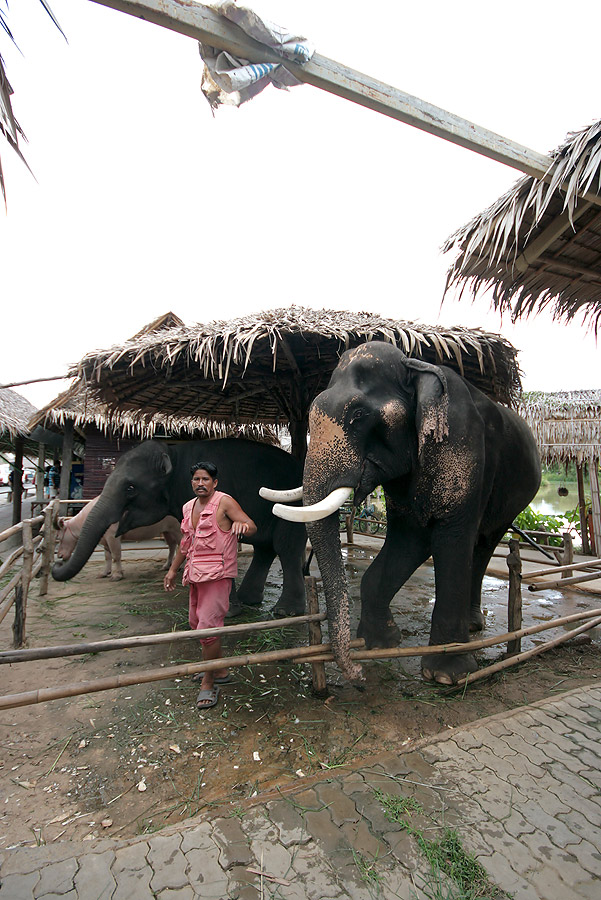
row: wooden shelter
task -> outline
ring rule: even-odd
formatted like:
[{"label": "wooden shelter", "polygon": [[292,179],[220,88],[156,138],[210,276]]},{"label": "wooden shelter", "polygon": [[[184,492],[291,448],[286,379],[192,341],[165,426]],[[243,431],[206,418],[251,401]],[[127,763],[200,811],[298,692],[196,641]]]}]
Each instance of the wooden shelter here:
[{"label": "wooden shelter", "polygon": [[[0,389],[0,453],[9,451],[14,453],[13,469],[17,474],[17,484],[23,475],[23,457],[26,440],[29,436],[28,421],[36,411],[34,406],[20,394],[11,389]],[[22,495],[20,490],[13,490],[13,525],[21,520]]]},{"label": "wooden shelter", "polygon": [[549,307],[555,318],[569,321],[579,315],[597,331],[601,315],[601,149],[601,120],[586,128],[569,135],[563,144],[551,154],[549,172],[552,176],[549,182],[528,176],[520,178],[513,188],[447,239],[442,251],[455,253],[456,257],[448,272],[446,291],[454,288],[474,294],[482,289],[492,291],[492,303],[497,310],[510,312],[514,320]]},{"label": "wooden shelter", "polygon": [[588,553],[587,538],[587,517],[585,505],[583,470],[587,465],[591,487],[592,521],[594,552],[598,555],[601,550],[601,508],[598,473],[601,456],[601,390],[589,390],[552,393],[532,392],[524,394],[518,405],[518,412],[526,419],[537,440],[542,461],[549,464],[575,462],[577,471],[581,528],[583,539],[583,551]]},{"label": "wooden shelter", "polygon": [[[156,413],[146,416],[112,410],[96,398],[79,380],[31,417],[29,427],[59,432],[63,437],[63,465],[61,473],[61,499],[68,499],[70,446],[78,448],[77,454],[84,459],[84,488],[87,499],[97,496],[102,490],[119,457],[141,440],[157,437],[189,440],[238,436],[270,443],[278,443],[274,430],[264,425],[245,425],[241,426],[210,420],[198,415],[175,415]],[[147,325],[129,339],[136,342],[150,335],[158,336],[167,330],[184,326],[184,322],[172,312],[168,312]]]},{"label": "wooden shelter", "polygon": [[142,427],[158,415],[168,417],[197,416],[230,425],[289,425],[294,453],[302,459],[306,450],[309,407],[314,397],[325,388],[342,352],[371,339],[387,341],[400,347],[408,355],[452,366],[489,395],[504,403],[511,403],[521,389],[515,349],[505,338],[476,329],[432,327],[383,318],[376,314],[307,309],[293,306],[231,320],[177,327],[131,339],[123,345],[88,354],[72,372],[89,393],[105,404],[109,422],[118,421],[125,414]]}]

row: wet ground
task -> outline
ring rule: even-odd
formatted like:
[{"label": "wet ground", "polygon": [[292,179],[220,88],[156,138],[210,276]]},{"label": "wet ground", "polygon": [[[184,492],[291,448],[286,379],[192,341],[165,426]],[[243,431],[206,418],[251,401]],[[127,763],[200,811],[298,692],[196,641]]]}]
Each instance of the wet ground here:
[{"label": "wet ground", "polygon": [[[591,642],[548,653],[533,661],[460,692],[422,682],[417,658],[366,663],[366,689],[361,692],[343,683],[334,665],[327,665],[331,695],[325,702],[312,696],[309,666],[288,663],[236,670],[233,683],[223,687],[219,706],[200,715],[194,705],[198,686],[186,678],[63,699],[0,713],[0,847],[107,836],[124,837],[152,832],[206,809],[226,804],[233,816],[245,801],[260,792],[285,788],[317,772],[335,770],[377,752],[409,746],[414,739],[601,678],[600,635],[594,632]],[[161,554],[124,556],[125,581],[116,583],[97,579],[101,561],[92,561],[71,583],[51,583],[49,596],[38,599],[35,587],[29,605],[28,630],[31,647],[186,628],[187,591],[183,588],[168,596],[162,589]],[[2,694],[85,680],[151,667],[198,661],[201,655],[195,641],[2,667]],[[426,644],[434,592],[432,568],[424,565],[396,597],[392,609],[406,644]],[[524,591],[524,623],[528,625],[599,604],[598,598],[583,593],[548,591],[533,596]],[[305,628],[297,627],[225,641],[228,655],[307,643]],[[498,577],[486,577],[483,595],[488,634],[506,631],[507,583]],[[376,550],[359,546],[344,550],[356,623],[360,579]],[[266,619],[280,592],[281,572],[274,565],[268,581],[263,606],[247,614],[246,619]],[[11,645],[9,616],[0,627],[1,646]],[[480,663],[502,656],[503,647],[479,652]],[[524,649],[553,635],[549,632],[524,641]],[[242,556],[241,572],[249,560]]]}]

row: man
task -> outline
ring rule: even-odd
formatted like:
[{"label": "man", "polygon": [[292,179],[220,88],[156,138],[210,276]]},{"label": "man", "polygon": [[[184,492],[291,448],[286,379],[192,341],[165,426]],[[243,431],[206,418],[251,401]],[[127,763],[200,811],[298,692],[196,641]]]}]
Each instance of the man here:
[{"label": "man", "polygon": [[[182,562],[186,560],[182,584],[190,585],[189,620],[191,628],[198,629],[223,626],[228,607],[232,580],[237,574],[237,540],[244,535],[251,536],[257,532],[256,526],[232,497],[217,490],[218,474],[216,466],[210,462],[200,462],[191,467],[193,498],[183,506],[182,541],[164,581],[165,591],[174,591],[177,572]],[[215,707],[219,697],[219,684],[228,680],[228,669],[204,672],[196,705],[200,710]],[[221,658],[221,641],[219,637],[200,639],[203,661]]]}]

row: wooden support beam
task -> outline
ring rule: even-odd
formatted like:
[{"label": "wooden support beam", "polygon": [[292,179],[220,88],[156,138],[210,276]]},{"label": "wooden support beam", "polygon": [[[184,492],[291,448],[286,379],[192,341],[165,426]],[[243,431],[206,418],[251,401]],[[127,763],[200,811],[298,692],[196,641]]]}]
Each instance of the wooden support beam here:
[{"label": "wooden support beam", "polygon": [[74,437],[74,424],[72,419],[66,419],[64,425],[64,431],[62,451],[62,457],[59,494],[60,500],[67,500],[69,497],[69,493]]},{"label": "wooden support beam", "polygon": [[554,218],[550,224],[532,241],[528,243],[522,254],[515,260],[514,267],[520,273],[524,273],[529,267],[534,262],[544,253],[558,237],[573,226],[573,225],[593,204],[589,202],[584,202],[571,212],[567,209],[560,215]]},{"label": "wooden support beam", "polygon": [[[522,564],[519,551],[519,540],[510,538],[509,543],[510,552],[506,560],[509,571],[508,623],[508,631],[518,631],[522,625],[522,596],[521,592],[522,572]],[[515,638],[507,643],[507,656],[518,654],[521,650],[521,638]]]},{"label": "wooden support beam", "polygon": [[[185,0],[92,0],[99,4],[148,21],[253,62],[267,61],[281,63],[299,80],[346,99],[514,168],[528,175],[548,181],[552,179],[552,162],[551,158],[479,126],[454,114],[317,53],[303,66],[283,60],[273,51],[250,38],[238,27],[207,7]],[[601,206],[601,196],[589,191],[583,195],[586,200]]]},{"label": "wooden support beam", "polygon": [[15,439],[14,454],[15,455],[13,468],[12,491],[12,502],[13,506],[12,517],[12,524],[15,525],[21,521],[22,513],[23,473],[23,458],[24,440],[22,436],[18,435]]}]

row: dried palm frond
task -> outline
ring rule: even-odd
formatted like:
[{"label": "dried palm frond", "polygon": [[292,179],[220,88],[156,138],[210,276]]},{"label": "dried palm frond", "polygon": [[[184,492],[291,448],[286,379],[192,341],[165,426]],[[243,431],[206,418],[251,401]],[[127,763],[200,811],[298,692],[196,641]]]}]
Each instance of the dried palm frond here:
[{"label": "dried palm frond", "polygon": [[572,461],[579,463],[601,458],[601,390],[576,391],[551,393],[537,392],[524,393],[516,409],[529,425],[535,436],[543,462],[550,464]]},{"label": "dried palm frond", "polygon": [[445,293],[454,287],[475,294],[480,290],[492,290],[492,305],[500,311],[509,311],[514,321],[549,306],[555,318],[569,321],[579,313],[596,331],[601,315],[601,207],[581,198],[584,193],[601,194],[601,120],[586,128],[570,134],[565,142],[549,156],[549,181],[524,176],[493,204],[448,238],[442,249],[457,255],[448,271]]},{"label": "dried palm frond", "polygon": [[28,422],[36,411],[35,407],[21,395],[12,389],[0,389],[0,432],[6,432],[11,439],[18,435],[26,435],[29,431]]}]

